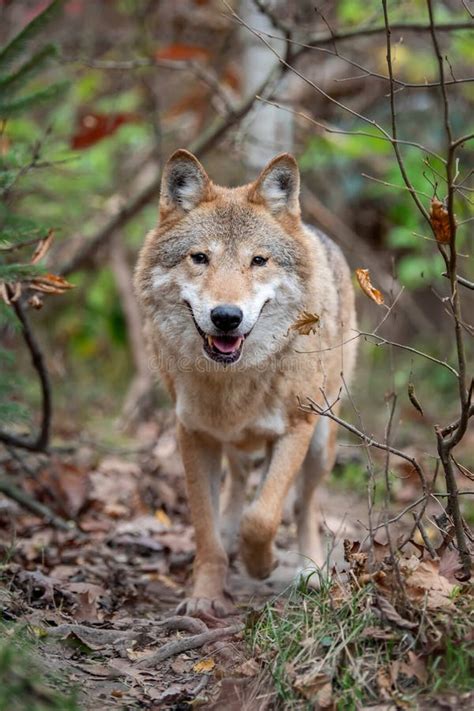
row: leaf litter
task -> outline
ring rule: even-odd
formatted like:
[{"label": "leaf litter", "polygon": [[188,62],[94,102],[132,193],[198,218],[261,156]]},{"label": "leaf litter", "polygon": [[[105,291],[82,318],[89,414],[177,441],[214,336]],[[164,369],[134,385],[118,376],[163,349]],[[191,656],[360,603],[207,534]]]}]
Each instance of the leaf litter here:
[{"label": "leaf litter", "polygon": [[[174,616],[174,609],[190,585],[194,541],[187,510],[184,482],[173,430],[166,423],[151,446],[137,458],[112,454],[101,457],[87,453],[35,458],[29,455],[27,465],[37,474],[21,480],[26,491],[77,525],[77,529],[59,531],[17,508],[0,507],[0,543],[5,554],[1,573],[7,594],[0,596],[4,619],[25,623],[45,656],[79,686],[84,709],[94,709],[99,694],[114,707],[170,708],[179,704],[203,704],[209,708],[242,708],[243,699],[264,699],[271,705],[275,700],[275,686],[268,675],[274,664],[274,655],[258,637],[267,612],[264,601],[277,590],[260,583],[255,596],[236,570],[233,578],[241,613],[214,629],[201,620]],[[346,541],[346,568],[336,568],[328,580],[330,608],[341,614],[350,607],[352,615],[361,615],[364,623],[357,632],[357,640],[370,646],[370,655],[357,660],[357,675],[369,678],[380,699],[392,702],[413,685],[426,685],[428,655],[443,643],[420,623],[420,614],[432,621],[452,616],[468,598],[456,578],[460,562],[451,541],[444,537],[433,561],[420,546],[397,560],[398,573],[390,560],[390,548],[385,541],[374,541],[372,564],[367,550],[355,541]],[[347,666],[355,653],[340,629],[314,639],[318,615],[313,591],[298,598],[298,610],[307,605],[312,626],[301,625],[298,662],[286,660],[285,675],[298,703],[310,703],[329,709],[341,700],[339,666],[343,657]],[[281,597],[268,604],[285,623],[292,617],[291,602]],[[401,651],[396,660],[381,659],[376,650],[391,644]],[[397,574],[403,579],[406,599],[400,599]],[[411,649],[405,642],[420,635],[421,643]]]}]

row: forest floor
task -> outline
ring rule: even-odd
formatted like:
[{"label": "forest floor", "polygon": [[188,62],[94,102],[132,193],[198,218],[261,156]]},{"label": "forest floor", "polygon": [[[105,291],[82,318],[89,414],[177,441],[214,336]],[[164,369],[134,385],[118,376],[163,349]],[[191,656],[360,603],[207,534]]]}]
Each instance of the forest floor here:
[{"label": "forest floor", "polygon": [[[188,517],[183,475],[171,417],[164,414],[161,422],[142,426],[133,449],[102,447],[86,440],[70,451],[62,449],[47,457],[21,455],[3,460],[11,480],[21,476],[22,488],[73,524],[68,531],[49,524],[6,497],[0,499],[0,543],[3,550],[0,607],[3,618],[1,637],[24,650],[10,663],[0,645],[0,681],[13,676],[18,684],[28,683],[29,702],[9,702],[7,683],[0,694],[0,709],[53,709],[90,711],[98,709],[182,709],[200,707],[208,709],[335,708],[336,699],[317,696],[328,685],[298,674],[291,694],[276,674],[272,647],[288,643],[269,637],[268,612],[295,617],[295,609],[285,608],[296,589],[294,579],[299,560],[296,552],[294,523],[286,515],[276,540],[280,565],[266,582],[251,580],[236,561],[231,566],[229,586],[239,613],[218,623],[176,617],[174,610],[190,589],[194,541]],[[335,570],[362,565],[358,544],[367,534],[367,505],[361,494],[329,484],[321,490],[319,504]],[[379,699],[371,699],[377,709],[414,708],[413,701],[401,701],[396,679],[388,680],[375,669]],[[436,703],[428,700],[426,708],[469,708],[473,701],[463,678],[459,693],[437,693]],[[444,575],[437,607],[449,609],[455,588],[447,579],[456,572],[447,560],[434,587]],[[384,620],[386,640],[388,623],[405,633],[416,624],[390,614]],[[413,675],[427,686],[428,668],[420,657],[411,660]],[[51,695],[43,678],[67,694],[59,700]],[[344,699],[336,708],[362,708],[365,704],[349,704],[346,689]],[[284,677],[296,669],[294,660],[280,665]],[[296,610],[307,604],[317,592],[305,591]],[[413,496],[411,479],[399,503]],[[71,688],[76,701],[69,698]]]}]

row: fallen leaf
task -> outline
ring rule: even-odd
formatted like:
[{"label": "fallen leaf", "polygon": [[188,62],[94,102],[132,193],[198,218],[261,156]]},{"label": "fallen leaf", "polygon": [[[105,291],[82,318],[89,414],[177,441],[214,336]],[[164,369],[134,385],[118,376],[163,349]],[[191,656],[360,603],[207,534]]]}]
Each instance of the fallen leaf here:
[{"label": "fallen leaf", "polygon": [[211,658],[206,658],[197,662],[193,667],[193,671],[197,673],[205,673],[209,672],[213,670],[215,666],[215,661]]},{"label": "fallen leaf", "polygon": [[192,661],[188,658],[183,655],[180,655],[175,659],[171,662],[170,666],[173,672],[180,675],[189,673],[192,667]]},{"label": "fallen leaf", "polygon": [[462,565],[458,551],[454,549],[446,548],[442,554],[439,563],[439,574],[444,577],[449,581],[454,584],[458,583],[457,576],[460,572],[462,568]]},{"label": "fallen leaf", "polygon": [[409,678],[414,677],[423,685],[427,683],[428,679],[428,673],[425,661],[410,650],[407,654],[408,662],[402,662],[400,666],[400,673],[402,673]]},{"label": "fallen leaf", "polygon": [[357,268],[355,274],[356,272],[356,277],[359,284],[364,293],[376,303],[380,305],[384,304],[384,298],[382,293],[372,285],[370,277],[369,269]]},{"label": "fallen leaf", "polygon": [[426,607],[431,610],[440,609],[448,609],[453,607],[452,595],[456,586],[439,573],[440,560],[428,560],[420,561],[415,555],[409,559],[401,559],[399,562],[400,571],[404,578],[406,583],[406,591],[409,598],[415,602],[423,602],[426,598]]},{"label": "fallen leaf", "polygon": [[331,678],[325,670],[318,665],[308,672],[297,677],[293,683],[294,688],[307,699],[321,708],[327,708],[332,705],[332,682]]},{"label": "fallen leaf", "polygon": [[434,197],[431,201],[430,214],[430,221],[437,241],[444,244],[450,242],[451,234],[451,228],[449,214],[443,203]]},{"label": "fallen leaf", "polygon": [[236,672],[248,677],[254,677],[260,672],[261,668],[260,664],[258,663],[256,659],[250,658],[237,667]]},{"label": "fallen leaf", "polygon": [[311,333],[316,334],[316,327],[319,323],[320,319],[319,315],[309,312],[303,311],[297,318],[293,324],[291,325],[289,330],[295,331],[301,335],[310,335]]}]

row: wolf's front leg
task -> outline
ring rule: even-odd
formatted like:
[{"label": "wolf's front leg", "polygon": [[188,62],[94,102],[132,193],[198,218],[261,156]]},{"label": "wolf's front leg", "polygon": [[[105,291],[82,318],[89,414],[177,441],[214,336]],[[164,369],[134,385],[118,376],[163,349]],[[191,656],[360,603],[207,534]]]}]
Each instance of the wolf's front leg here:
[{"label": "wolf's front leg", "polygon": [[240,531],[241,535],[240,552],[248,573],[253,577],[262,579],[270,575],[275,566],[273,558],[273,540],[282,517],[283,505],[289,489],[297,474],[306,455],[315,425],[315,416],[304,416],[284,435],[274,444],[267,476],[257,498],[243,515]]},{"label": "wolf's front leg", "polygon": [[188,430],[182,425],[178,423],[178,438],[186,476],[187,490],[192,522],[195,530],[196,554],[194,565],[194,584],[192,596],[179,605],[177,613],[205,617],[222,617],[233,610],[229,597],[225,594],[225,581],[228,564],[227,555],[221,543],[218,527],[218,510],[221,470],[221,446],[211,438]]}]

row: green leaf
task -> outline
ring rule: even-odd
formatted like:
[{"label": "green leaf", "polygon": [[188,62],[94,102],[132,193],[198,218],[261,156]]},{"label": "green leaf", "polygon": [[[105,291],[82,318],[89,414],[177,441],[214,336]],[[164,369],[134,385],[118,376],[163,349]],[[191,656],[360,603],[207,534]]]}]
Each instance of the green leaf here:
[{"label": "green leaf", "polygon": [[50,58],[57,56],[58,52],[56,45],[49,44],[37,52],[28,60],[14,73],[0,79],[0,92],[7,88],[10,92],[16,90],[32,78],[43,69]]},{"label": "green leaf", "polygon": [[8,103],[0,103],[0,118],[4,119],[34,107],[41,102],[48,101],[58,96],[68,88],[70,82],[64,81],[66,82],[59,82],[44,89],[41,89],[31,93],[26,96]]},{"label": "green leaf", "polygon": [[30,42],[39,35],[44,26],[52,19],[59,10],[64,0],[54,0],[51,4],[35,18],[22,29],[0,52],[0,72],[7,70],[16,59],[19,56],[27,49]]}]

